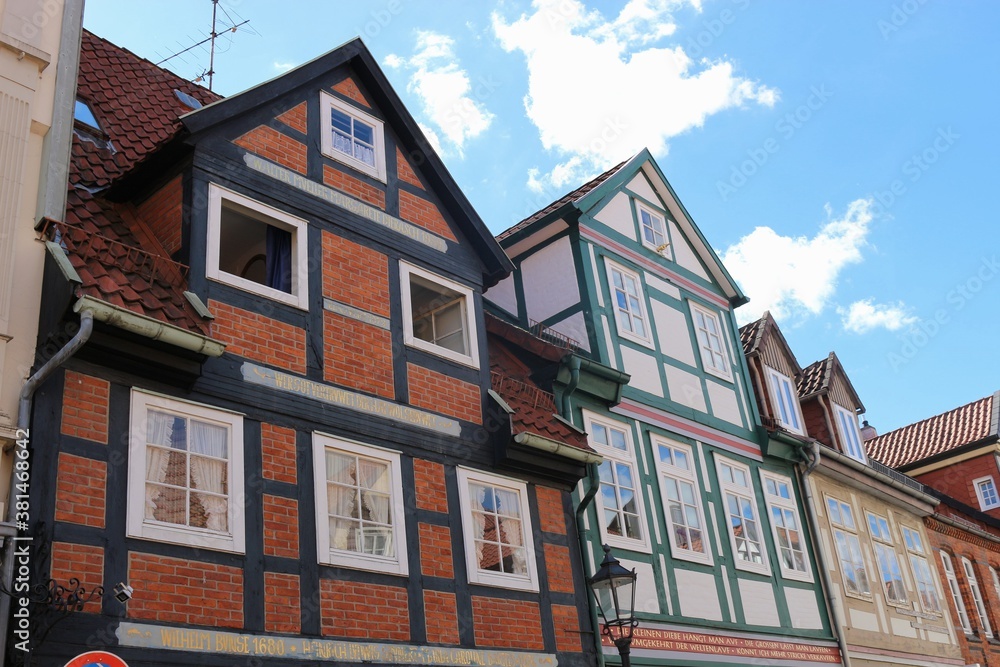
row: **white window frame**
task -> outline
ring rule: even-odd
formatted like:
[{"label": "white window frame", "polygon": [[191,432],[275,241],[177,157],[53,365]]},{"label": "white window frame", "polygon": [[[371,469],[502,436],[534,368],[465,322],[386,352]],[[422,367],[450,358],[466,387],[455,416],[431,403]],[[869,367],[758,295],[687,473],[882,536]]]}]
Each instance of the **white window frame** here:
[{"label": "white window frame", "polygon": [[[718,314],[689,300],[692,319],[692,324],[695,334],[695,343],[699,351],[703,370],[708,373],[728,382],[732,382],[732,361],[729,354],[729,347],[725,330],[721,325],[722,319]],[[714,358],[715,351],[711,346],[711,339],[713,335],[707,327],[703,329],[698,326],[697,319],[697,314],[701,314],[705,319],[713,321],[717,332],[715,336],[720,344],[718,354],[722,357],[724,368],[719,370],[715,365]],[[704,331],[706,339],[710,342],[707,348],[703,345],[699,337],[699,331]]]},{"label": "white window frame", "polygon": [[867,458],[863,443],[857,423],[857,414],[835,403],[831,403],[833,406],[839,432],[845,448],[845,454],[858,461],[867,464]]},{"label": "white window frame", "polygon": [[[805,582],[812,582],[813,578],[806,539],[805,529],[797,503],[792,479],[788,477],[761,469],[759,472],[766,505],[768,510],[768,518],[774,540],[775,551],[778,555],[779,568],[784,578]],[[781,543],[779,539],[778,528],[774,520],[774,513],[777,509],[784,517],[790,512],[796,523],[804,569],[787,568],[781,554]],[[785,498],[779,494],[775,495],[768,491],[768,481],[772,481],[777,485],[786,485],[789,492],[790,498]]]},{"label": "white window frame", "polygon": [[[770,367],[765,365],[765,381],[775,409],[774,417],[785,429],[800,435],[805,435],[804,422],[795,385],[789,377]],[[785,412],[789,413],[790,420],[786,420],[783,416]],[[785,406],[786,399],[792,404]]]},{"label": "white window frame", "polygon": [[[510,589],[538,592],[539,588],[530,509],[526,484],[522,481],[463,467],[457,467],[457,473],[466,559],[469,583],[478,584]],[[524,530],[523,539],[526,552],[528,575],[518,575],[511,573],[503,573],[480,569],[476,554],[474,539],[475,532],[473,522],[469,486],[472,481],[518,493],[521,510],[521,524]]]},{"label": "white window frame", "polygon": [[[468,287],[408,263],[400,261],[400,280],[405,344],[474,368],[479,368],[479,341],[477,333],[473,291]],[[462,317],[465,325],[469,354],[462,354],[414,336],[411,294],[411,276],[417,276],[423,279],[459,293],[463,296],[462,307]]]},{"label": "white window frame", "polygon": [[[723,510],[735,568],[770,576],[771,571],[765,531],[757,502],[758,498],[749,466],[716,454],[715,460]],[[756,563],[740,558],[732,523],[729,505],[730,494],[738,501],[743,500],[748,501],[753,513],[752,520],[756,523],[759,542],[758,548],[761,556],[761,563]],[[724,480],[723,471],[724,464],[743,472],[747,482],[746,486]],[[745,524],[748,519],[741,514],[741,522]]]},{"label": "white window frame", "polygon": [[965,557],[961,557],[963,569],[980,622],[980,628],[986,637],[993,637],[992,627],[988,617],[984,599],[971,561]]},{"label": "white window frame", "polygon": [[[584,426],[588,436],[588,442],[606,461],[629,466],[635,486],[636,505],[641,533],[641,539],[608,534],[605,516],[605,509],[602,494],[598,492],[597,499],[598,521],[603,543],[616,548],[647,553],[651,553],[648,524],[645,516],[643,483],[640,477],[636,454],[632,437],[632,429],[630,424],[611,419],[583,410]],[[625,439],[626,447],[625,451],[596,442],[593,437],[593,426],[596,422],[605,428],[623,431]]]},{"label": "white window frame", "polygon": [[[865,561],[858,534],[858,530],[854,515],[854,506],[833,496],[826,496],[826,510],[830,524],[834,543],[838,558],[838,570],[840,568],[845,594],[852,597],[868,600],[872,598],[871,587],[871,579],[868,573],[869,566]],[[854,580],[860,585],[859,571],[864,574],[864,580],[869,590],[852,591],[847,583],[849,579],[846,572],[845,563],[849,565],[854,576]],[[835,521],[829,508],[831,503],[837,503],[837,513],[841,516],[841,521]],[[843,535],[843,542],[837,540],[838,534]],[[842,520],[846,516],[850,521],[850,525]],[[841,544],[848,550],[845,554]]]},{"label": "white window frame", "polygon": [[[891,605],[909,607],[909,597],[905,588],[905,582],[902,567],[892,539],[892,530],[888,518],[870,511],[865,512],[866,521],[872,541],[872,546],[886,602]],[[886,577],[893,574],[890,567],[894,564],[899,576],[899,580],[902,591],[894,592],[897,597],[890,597],[889,590],[884,588],[887,584]],[[901,593],[902,598],[897,596]]]},{"label": "white window frame", "polygon": [[1000,600],[1000,575],[998,575],[997,568],[991,565],[987,565],[987,569],[989,570],[996,595],[998,600]]},{"label": "white window frame", "polygon": [[[308,224],[306,220],[297,217],[210,182],[207,234],[206,274],[209,279],[305,310],[309,308],[308,293],[308,268],[307,264]],[[221,236],[221,216],[223,206],[226,202],[241,209],[241,212],[264,223],[289,232],[292,236],[292,269],[291,273],[292,291],[287,293],[225,271],[220,269]]]},{"label": "white window frame", "polygon": [[[653,348],[651,320],[649,310],[646,303],[646,294],[641,275],[635,271],[629,269],[605,257],[605,261],[609,291],[609,303],[618,334],[624,338],[649,348]],[[626,277],[635,281],[638,293],[635,297],[639,305],[640,312],[637,314],[628,309],[628,314],[631,319],[638,319],[642,322],[645,329],[646,335],[642,336],[623,327],[619,318],[619,308],[617,302],[614,275],[616,271],[623,276],[623,284]]]},{"label": "white window frame", "polygon": [[[325,156],[347,165],[384,183],[387,181],[386,176],[384,130],[384,123],[370,114],[326,92],[321,92],[320,98],[321,116],[321,151]],[[333,148],[333,140],[330,113],[332,108],[366,124],[373,128],[375,166],[369,165],[364,162]]]},{"label": "white window frame", "polygon": [[[666,524],[672,558],[710,565],[713,563],[712,547],[709,535],[709,529],[705,519],[704,504],[699,484],[697,468],[692,447],[664,437],[653,434],[651,439],[659,473],[658,477],[662,501],[662,510]],[[681,546],[678,542],[669,505],[670,501],[667,489],[667,478],[671,478],[677,484],[688,484],[692,487],[694,502],[693,508],[701,525],[703,552]],[[673,463],[676,452],[683,452],[686,456],[688,463],[687,469]],[[660,453],[660,447],[671,449],[671,461],[664,461]]]},{"label": "white window frame", "polygon": [[[668,232],[666,218],[664,214],[648,206],[637,200],[635,200],[639,237],[642,244],[654,252],[663,256],[667,259],[672,259],[672,254],[670,251],[671,240]],[[663,243],[657,244],[648,242],[644,232],[646,227],[643,222],[642,217],[644,211],[651,219],[659,222],[660,227],[659,231],[655,229],[655,224],[650,226],[654,233],[659,233],[663,238]]]},{"label": "white window frame", "polygon": [[951,595],[954,604],[959,617],[959,622],[965,634],[972,635],[972,629],[970,621],[961,593],[951,556],[946,551],[940,551],[940,554],[945,576]]},{"label": "white window frame", "polygon": [[[406,511],[403,498],[400,456],[398,452],[318,432],[313,432],[313,463],[316,515],[317,558],[320,564],[407,576],[408,566],[405,523]],[[332,548],[329,524],[329,504],[327,492],[326,459],[326,450],[333,450],[387,464],[391,475],[391,487],[392,536],[395,556],[389,557]]]},{"label": "white window frame", "polygon": [[[127,491],[127,536],[142,539],[239,554],[245,553],[245,521],[242,502],[244,498],[243,414],[133,388],[131,394],[131,402]],[[184,417],[227,427],[229,435],[227,449],[229,456],[227,475],[229,504],[227,516],[228,533],[152,520],[145,517],[146,501],[147,422],[146,413],[150,408]]]},{"label": "white window frame", "polygon": [[[914,580],[916,591],[916,597],[923,611],[940,615],[942,611],[941,596],[924,550],[922,537],[918,531],[902,524],[900,527],[903,537],[904,544],[908,553],[910,565]],[[926,604],[925,596],[921,593],[922,588],[933,593],[935,609],[930,607]]]},{"label": "white window frame", "polygon": [[[973,483],[978,501],[982,510],[985,511],[1000,507],[1000,493],[997,488],[994,478],[991,476],[985,476],[973,480]],[[991,502],[982,487],[988,483],[991,489],[993,502]]]}]

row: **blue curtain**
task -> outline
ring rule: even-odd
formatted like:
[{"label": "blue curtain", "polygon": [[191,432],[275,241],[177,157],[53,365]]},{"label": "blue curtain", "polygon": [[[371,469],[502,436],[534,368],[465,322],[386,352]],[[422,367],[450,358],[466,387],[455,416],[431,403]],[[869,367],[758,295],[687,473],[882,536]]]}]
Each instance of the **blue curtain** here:
[{"label": "blue curtain", "polygon": [[292,287],[291,274],[291,256],[292,236],[290,232],[275,227],[267,224],[266,239],[266,258],[265,265],[267,286],[290,294]]}]

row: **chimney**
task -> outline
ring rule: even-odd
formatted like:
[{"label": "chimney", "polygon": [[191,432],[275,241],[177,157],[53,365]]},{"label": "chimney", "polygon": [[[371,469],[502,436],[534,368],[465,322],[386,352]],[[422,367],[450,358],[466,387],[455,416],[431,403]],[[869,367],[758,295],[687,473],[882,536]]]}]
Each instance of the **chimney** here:
[{"label": "chimney", "polygon": [[877,430],[872,426],[871,426],[867,420],[863,420],[861,430],[860,430],[862,441],[866,442],[878,436]]}]

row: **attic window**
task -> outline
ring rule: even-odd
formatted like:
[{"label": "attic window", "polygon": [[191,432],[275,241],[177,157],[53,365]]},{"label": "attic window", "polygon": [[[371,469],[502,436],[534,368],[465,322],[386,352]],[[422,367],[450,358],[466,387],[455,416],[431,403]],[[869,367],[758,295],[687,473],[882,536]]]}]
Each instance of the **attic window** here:
[{"label": "attic window", "polygon": [[75,103],[74,116],[74,120],[99,133],[103,131],[93,112],[88,103],[83,100],[78,98]]},{"label": "attic window", "polygon": [[178,100],[185,106],[193,110],[201,108],[204,105],[198,100],[192,96],[176,88],[174,92]]},{"label": "attic window", "polygon": [[322,121],[322,151],[324,155],[345,164],[382,182],[386,182],[384,142],[384,129],[382,121],[349,104],[326,93],[321,93]]}]

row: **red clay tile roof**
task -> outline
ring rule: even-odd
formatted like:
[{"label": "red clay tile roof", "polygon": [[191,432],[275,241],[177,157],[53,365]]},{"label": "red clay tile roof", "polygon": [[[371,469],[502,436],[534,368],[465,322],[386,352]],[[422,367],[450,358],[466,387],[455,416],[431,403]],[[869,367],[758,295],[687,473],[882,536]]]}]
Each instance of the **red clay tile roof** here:
[{"label": "red clay tile roof", "polygon": [[765,318],[761,317],[760,319],[745,325],[739,329],[741,343],[745,355],[750,355],[756,350],[762,338],[762,334],[764,330]]},{"label": "red clay tile roof", "polygon": [[501,241],[527,227],[531,224],[568,203],[580,199],[616,173],[628,161],[624,161],[551,203],[513,226],[497,235],[496,240]]},{"label": "red clay tile roof", "polygon": [[893,468],[904,466],[947,452],[996,434],[996,426],[993,422],[996,401],[1000,399],[1000,392],[993,395],[876,437],[866,442],[865,446],[869,456]]},{"label": "red clay tile roof", "polygon": [[804,398],[812,395],[828,387],[831,365],[831,357],[817,361],[804,368],[801,374],[797,379],[797,388],[800,398]]}]

